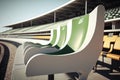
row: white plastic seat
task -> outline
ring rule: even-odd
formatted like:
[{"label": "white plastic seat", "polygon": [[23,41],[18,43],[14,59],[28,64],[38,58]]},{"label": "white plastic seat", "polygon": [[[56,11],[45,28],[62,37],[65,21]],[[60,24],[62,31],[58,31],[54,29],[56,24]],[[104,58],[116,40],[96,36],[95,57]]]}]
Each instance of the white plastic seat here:
[{"label": "white plastic seat", "polygon": [[[50,74],[61,73],[76,72],[80,72],[81,74],[81,80],[86,80],[87,77],[93,66],[96,62],[99,56],[99,54],[102,50],[103,37],[104,25],[104,7],[101,5],[99,5],[90,13],[81,17],[78,23],[79,24],[85,23],[79,27],[81,27],[80,31],[82,33],[79,33],[79,29],[77,30],[76,31],[77,36],[79,35],[80,37],[76,38],[78,39],[74,38],[71,34],[70,44],[68,41],[68,46],[74,51],[71,53],[66,51],[66,52],[60,55],[55,55],[54,53],[52,56],[50,52],[50,54],[46,54],[42,53],[33,55],[27,62],[26,67],[26,75],[29,76],[43,75]],[[85,35],[84,33],[81,29],[84,29],[84,24],[85,25],[88,24],[87,29],[83,31],[87,31]],[[74,26],[75,21],[74,20],[76,19],[72,19],[72,30],[74,29],[75,25]],[[86,17],[87,15],[88,23],[84,22],[84,17]],[[73,31],[72,34],[74,34]],[[78,31],[78,35],[77,33]],[[72,40],[72,44],[71,42]]]},{"label": "white plastic seat", "polygon": [[23,45],[24,49],[23,47],[24,53],[25,54],[28,50],[29,52],[29,48],[30,49],[33,47],[39,47],[39,48],[43,47],[52,46],[56,45],[56,44],[58,41],[59,36],[60,32],[59,29],[55,29],[53,30],[52,28],[51,32],[51,36],[50,41],[46,44],[45,45],[38,43],[29,42],[25,42]]},{"label": "white plastic seat", "polygon": [[[49,30],[50,28],[51,33],[51,37],[48,43],[49,44],[44,44],[44,45],[39,43],[27,42],[26,42],[23,44],[24,48],[24,53],[27,53],[25,51],[27,50],[28,52],[30,47],[31,48],[35,46],[39,47],[40,49],[42,47],[53,46],[57,45],[58,42],[60,37],[60,29],[59,25],[62,23],[63,24],[67,24],[65,23],[69,21],[67,21],[63,23],[61,22],[63,22],[62,20],[58,26],[58,23],[54,23],[56,24],[52,25],[53,29],[51,29],[51,26],[47,26],[48,28],[43,29],[45,30]],[[45,25],[44,24],[44,26],[45,26]]]},{"label": "white plastic seat", "polygon": [[[58,29],[60,30],[56,30],[59,32],[57,36],[60,36],[58,38],[60,39],[56,39],[56,42],[54,38],[52,40],[49,44],[49,45],[45,45],[42,47],[37,47],[33,46],[31,47],[27,50],[26,51],[24,54],[25,58],[24,56],[24,61],[25,65],[30,58],[31,57],[36,54],[43,52],[44,54],[44,52],[49,53],[51,53],[52,51],[52,53],[60,50],[66,46],[69,40],[71,33],[71,23],[72,25],[71,20],[67,20],[69,21],[65,21],[67,22],[59,25],[61,26],[57,26],[60,27]],[[53,37],[55,37],[54,34]],[[49,46],[50,44],[52,46]]]}]

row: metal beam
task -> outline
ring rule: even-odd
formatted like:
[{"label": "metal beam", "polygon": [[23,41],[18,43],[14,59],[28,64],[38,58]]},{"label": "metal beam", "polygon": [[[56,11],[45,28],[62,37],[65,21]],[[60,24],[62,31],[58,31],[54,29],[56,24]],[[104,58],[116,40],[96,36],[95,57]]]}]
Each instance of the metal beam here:
[{"label": "metal beam", "polygon": [[85,0],[85,14],[87,14],[87,0]]},{"label": "metal beam", "polygon": [[56,11],[54,11],[54,22],[56,22]]}]

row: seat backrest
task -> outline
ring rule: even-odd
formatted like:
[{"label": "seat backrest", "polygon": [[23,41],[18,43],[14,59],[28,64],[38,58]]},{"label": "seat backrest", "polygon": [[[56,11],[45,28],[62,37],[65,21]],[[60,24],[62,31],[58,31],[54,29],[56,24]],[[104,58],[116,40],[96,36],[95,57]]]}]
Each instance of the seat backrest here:
[{"label": "seat backrest", "polygon": [[[46,46],[51,45],[49,46],[54,46],[56,42],[59,42],[57,41],[59,37],[58,33],[59,35],[60,33],[59,29],[52,29],[50,30],[51,34],[50,36],[51,36],[47,44],[45,44]],[[24,45],[24,49],[28,49],[27,48],[26,46],[31,45],[29,47],[33,46],[38,47],[40,47],[45,46],[43,44],[39,43],[27,42],[25,42]],[[43,35],[43,37],[44,37],[44,36]],[[25,46],[25,44],[26,44],[26,45]]]},{"label": "seat backrest", "polygon": [[120,50],[120,35],[116,40],[114,46],[115,51],[116,50]]},{"label": "seat backrest", "polygon": [[64,48],[57,52],[53,53],[47,53],[53,55],[58,55],[71,53],[79,49],[83,43],[86,36],[87,31],[88,27],[88,22],[89,18],[88,14],[80,17],[78,17],[71,19],[72,23],[71,25],[72,25],[71,35],[69,34],[70,35],[70,39],[69,40],[65,46]]},{"label": "seat backrest", "polygon": [[115,40],[116,40],[118,36],[116,35],[111,36],[105,35],[103,39],[104,42],[103,47],[104,48],[108,48],[109,49],[110,48],[110,44],[113,42],[115,42]]},{"label": "seat backrest", "polygon": [[67,32],[67,25],[63,25],[61,26],[60,27],[60,37],[58,42],[56,46],[54,47],[60,48],[65,42],[66,38],[67,34],[66,36]]},{"label": "seat backrest", "polygon": [[[94,31],[95,31],[97,26],[102,25],[98,23],[103,23],[103,21],[100,21],[95,18],[100,18],[101,20],[100,16],[94,15],[92,14],[97,14],[96,12],[98,11],[93,11],[95,12],[88,14],[78,17],[72,19],[72,31],[70,39],[67,45],[61,50],[57,52],[53,53],[49,53],[47,54],[57,55],[66,54],[74,52],[78,50],[78,48],[79,50],[82,45],[83,47],[83,44],[88,44],[90,40],[91,38],[92,40],[92,36],[95,35]],[[93,20],[96,22],[92,23],[92,21]],[[97,31],[96,33],[98,34]],[[97,8],[95,9],[97,10]],[[102,29],[101,27],[100,29]]]},{"label": "seat backrest", "polygon": [[72,20],[72,33],[69,43],[68,41],[68,46],[74,51],[78,50],[82,44],[86,36],[86,33],[88,28],[88,24],[89,16],[87,15],[85,15],[80,17],[74,18]]},{"label": "seat backrest", "polygon": [[[71,23],[72,25],[71,20],[68,20],[64,22],[59,22],[57,23],[59,28],[57,29],[60,29],[56,31],[60,31],[59,32],[57,36],[59,36],[59,38],[56,44],[54,44],[55,47],[59,49],[65,48],[63,47],[66,46],[69,40],[71,33]],[[52,44],[51,42],[50,44]]]},{"label": "seat backrest", "polygon": [[57,38],[57,30],[55,29],[53,30],[51,30],[51,38],[52,36],[50,43],[50,45],[54,45],[55,42]]}]

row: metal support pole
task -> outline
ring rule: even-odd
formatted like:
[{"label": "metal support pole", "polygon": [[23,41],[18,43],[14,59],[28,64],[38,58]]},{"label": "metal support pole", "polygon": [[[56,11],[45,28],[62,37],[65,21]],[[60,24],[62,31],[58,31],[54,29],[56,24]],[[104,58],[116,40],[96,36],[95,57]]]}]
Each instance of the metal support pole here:
[{"label": "metal support pole", "polygon": [[48,76],[48,80],[54,80],[54,74],[49,74]]},{"label": "metal support pole", "polygon": [[30,22],[30,26],[32,26],[32,19]]},{"label": "metal support pole", "polygon": [[112,22],[112,29],[116,29],[116,23],[114,22]]},{"label": "metal support pole", "polygon": [[56,11],[54,11],[54,22],[56,22]]},{"label": "metal support pole", "polygon": [[21,29],[23,27],[23,23],[21,23]]},{"label": "metal support pole", "polygon": [[85,14],[87,14],[87,0],[85,0]]}]

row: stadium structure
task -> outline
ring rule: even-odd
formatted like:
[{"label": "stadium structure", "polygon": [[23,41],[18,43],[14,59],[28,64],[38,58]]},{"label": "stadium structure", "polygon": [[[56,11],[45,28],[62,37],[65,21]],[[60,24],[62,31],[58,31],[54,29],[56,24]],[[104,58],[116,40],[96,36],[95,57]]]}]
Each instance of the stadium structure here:
[{"label": "stadium structure", "polygon": [[[102,79],[107,80],[111,79],[115,80],[119,80],[120,78],[120,25],[120,1],[118,0],[72,0],[67,3],[57,8],[39,16],[26,20],[5,26],[3,27],[8,27],[13,29],[11,29],[0,33],[0,79],[3,80],[20,80],[18,79],[25,80],[67,80],[97,80]],[[110,76],[110,73],[115,74]],[[58,75],[61,74],[63,75]]]}]

